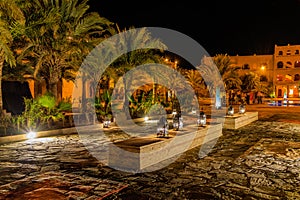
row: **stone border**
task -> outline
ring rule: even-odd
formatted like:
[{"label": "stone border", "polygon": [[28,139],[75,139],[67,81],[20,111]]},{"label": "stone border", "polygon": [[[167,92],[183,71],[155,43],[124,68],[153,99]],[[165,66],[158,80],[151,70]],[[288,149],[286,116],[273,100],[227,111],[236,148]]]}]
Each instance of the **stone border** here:
[{"label": "stone border", "polygon": [[[177,140],[172,140],[176,137],[160,138],[155,137],[157,136],[152,136],[136,138],[132,138],[114,143],[110,145],[109,152],[109,166],[120,170],[124,170],[134,172],[140,172],[151,171],[160,166],[162,162],[168,159],[172,159],[176,160],[180,155],[186,151],[196,147],[204,144],[212,140],[219,138],[222,134],[222,123],[216,123],[218,124],[208,125],[205,127],[200,127],[195,133],[191,135],[190,131],[184,131],[176,133]],[[117,146],[118,148],[114,147]]]},{"label": "stone border", "polygon": [[249,124],[257,120],[258,120],[258,112],[247,112],[244,114],[236,114],[233,116],[226,116],[223,128],[226,129],[237,129],[241,127]]},{"label": "stone border", "polygon": [[[49,136],[61,135],[65,135],[77,133],[77,131],[75,127],[71,127],[71,128],[58,129],[46,131],[42,131],[35,133],[38,135],[34,138],[48,137]],[[29,139],[26,136],[26,134],[20,134],[18,135],[6,136],[0,137],[0,144],[4,144],[8,143],[17,142],[27,140]]]}]

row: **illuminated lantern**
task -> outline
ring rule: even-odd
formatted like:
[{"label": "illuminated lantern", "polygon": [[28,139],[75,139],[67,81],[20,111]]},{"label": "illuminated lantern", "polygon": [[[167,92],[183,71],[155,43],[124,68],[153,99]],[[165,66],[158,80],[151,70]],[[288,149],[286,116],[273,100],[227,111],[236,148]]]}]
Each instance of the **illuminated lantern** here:
[{"label": "illuminated lantern", "polygon": [[109,128],[111,123],[111,122],[110,118],[106,116],[104,119],[103,124],[103,128]]},{"label": "illuminated lantern", "polygon": [[204,109],[202,109],[197,120],[197,125],[200,126],[205,126],[206,124],[206,116],[203,110]]},{"label": "illuminated lantern", "polygon": [[234,109],[231,104],[228,109],[228,115],[233,116],[234,114]]},{"label": "illuminated lantern", "polygon": [[168,135],[168,130],[169,128],[167,119],[164,116],[160,118],[157,125],[157,137],[167,137]]},{"label": "illuminated lantern", "polygon": [[192,114],[196,114],[196,109],[194,108],[192,108]]},{"label": "illuminated lantern", "polygon": [[181,116],[179,115],[181,114],[176,114],[173,119],[173,129],[178,131],[179,130],[183,128],[183,120]]},{"label": "illuminated lantern", "polygon": [[239,112],[240,114],[244,114],[246,110],[246,108],[245,104],[242,103],[239,107]]}]

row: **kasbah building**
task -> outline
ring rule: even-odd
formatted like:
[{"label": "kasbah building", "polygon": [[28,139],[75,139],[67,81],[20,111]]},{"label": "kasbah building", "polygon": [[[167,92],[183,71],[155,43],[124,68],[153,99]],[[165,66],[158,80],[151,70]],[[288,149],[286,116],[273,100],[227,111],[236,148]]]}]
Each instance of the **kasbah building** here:
[{"label": "kasbah building", "polygon": [[289,45],[283,46],[274,45],[274,55],[258,55],[238,56],[230,56],[233,64],[240,67],[239,73],[243,74],[251,72],[255,73],[259,75],[261,81],[266,81],[272,83],[275,97],[280,98],[288,98],[291,100],[296,99],[300,97],[299,88],[300,90],[300,45],[291,45],[287,44]]},{"label": "kasbah building", "polygon": [[[290,100],[295,100],[300,97],[300,92],[299,94],[300,86],[300,45],[291,45],[287,44],[289,45],[283,46],[275,45],[274,50],[274,54],[268,55],[250,55],[242,56],[238,55],[234,56],[230,56],[233,64],[240,67],[239,73],[242,75],[243,74],[251,72],[255,73],[259,75],[262,81],[269,82],[273,84],[273,90],[275,97],[280,98],[287,98]],[[78,92],[73,94],[74,84],[77,89],[83,87],[82,83],[80,80],[75,83],[63,80],[60,88],[61,98],[66,99],[72,99],[73,102],[79,102],[81,98],[82,93]],[[88,81],[85,85],[86,97],[88,98],[94,96],[94,92],[90,90]],[[37,92],[37,87],[35,87],[33,82],[29,81],[30,90],[33,96],[36,96]],[[38,93],[44,93],[46,90],[44,84],[41,84]],[[111,83],[110,87],[113,87],[113,83]]]}]

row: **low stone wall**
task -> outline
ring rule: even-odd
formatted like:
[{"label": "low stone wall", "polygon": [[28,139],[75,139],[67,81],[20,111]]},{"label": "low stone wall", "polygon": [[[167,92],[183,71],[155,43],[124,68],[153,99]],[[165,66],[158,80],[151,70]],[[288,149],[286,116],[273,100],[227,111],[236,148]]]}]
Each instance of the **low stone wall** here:
[{"label": "low stone wall", "polygon": [[[36,132],[36,134],[35,138],[50,137],[60,135],[64,135],[77,134],[78,130],[87,130],[89,129],[102,127],[102,125],[98,124],[93,124],[95,125],[81,126],[67,128],[57,129],[45,131],[42,131]],[[16,135],[6,136],[0,137],[0,145],[3,144],[14,142],[17,142],[27,140],[29,139],[26,134],[20,134]]]},{"label": "low stone wall", "polygon": [[250,123],[254,121],[258,120],[258,112],[247,112],[244,114],[235,114],[232,116],[226,116],[225,119],[223,128],[230,129],[237,129]]},{"label": "low stone wall", "polygon": [[[37,132],[35,138],[47,137],[51,136],[60,135],[64,135],[77,133],[77,131],[75,127],[71,127],[71,128],[58,129],[46,131],[43,131]],[[8,143],[21,141],[26,140],[28,139],[26,135],[27,134],[18,134],[20,135],[16,135],[0,137],[0,144],[3,144]]]},{"label": "low stone wall", "polygon": [[182,132],[180,131],[176,133],[176,136],[167,138],[159,138],[155,136],[132,138],[122,141],[110,144],[109,157],[109,166],[118,169],[122,170],[138,172],[147,171],[150,166],[158,165],[165,160],[175,157],[186,151],[201,145],[219,137],[222,135],[222,123],[217,124],[212,124],[205,127],[199,127],[198,131],[190,132]]}]

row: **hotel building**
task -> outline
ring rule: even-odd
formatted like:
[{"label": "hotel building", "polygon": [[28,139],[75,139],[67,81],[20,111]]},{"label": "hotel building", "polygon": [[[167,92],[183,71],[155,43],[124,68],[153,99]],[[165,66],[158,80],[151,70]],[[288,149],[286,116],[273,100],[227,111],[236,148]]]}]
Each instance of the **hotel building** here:
[{"label": "hotel building", "polygon": [[258,55],[240,56],[238,55],[234,56],[230,56],[234,65],[240,67],[239,73],[242,75],[249,72],[253,72],[259,75],[261,81],[266,82],[272,83],[275,97],[282,98],[299,98],[300,96],[299,89],[300,91],[300,45],[291,45],[281,46],[275,45],[273,55]]}]

